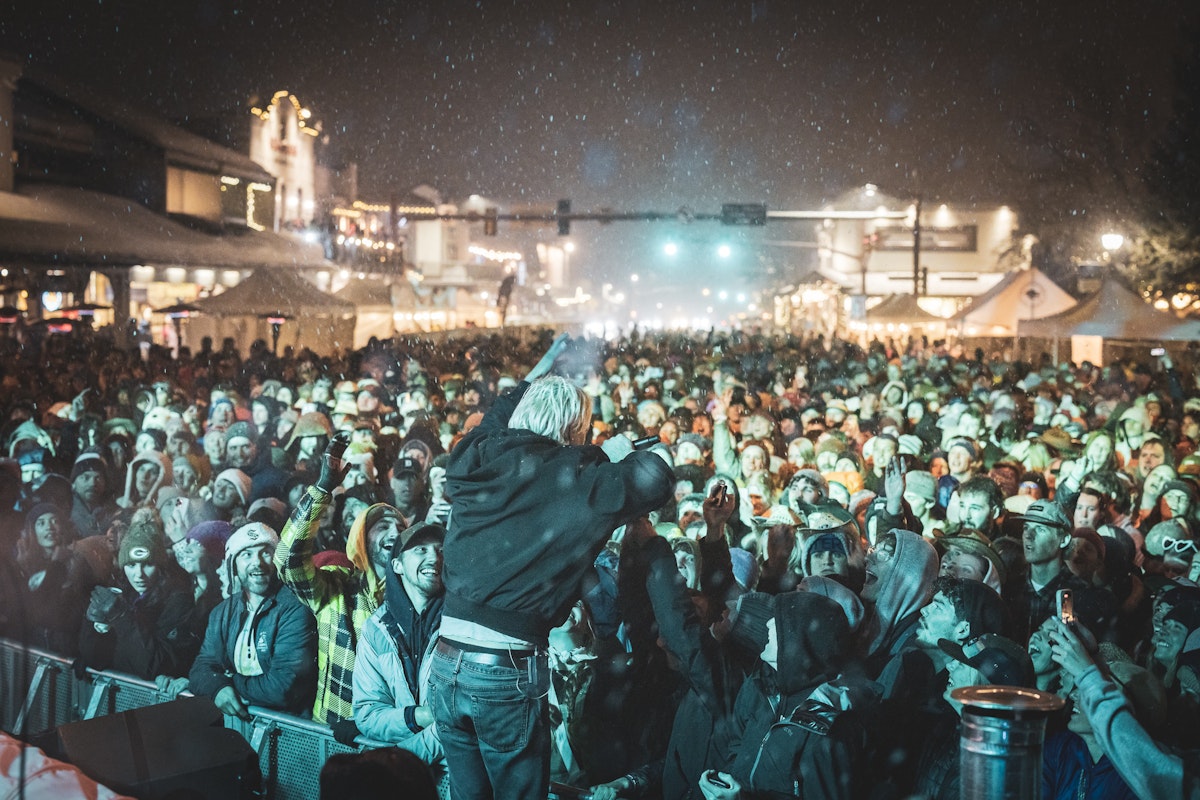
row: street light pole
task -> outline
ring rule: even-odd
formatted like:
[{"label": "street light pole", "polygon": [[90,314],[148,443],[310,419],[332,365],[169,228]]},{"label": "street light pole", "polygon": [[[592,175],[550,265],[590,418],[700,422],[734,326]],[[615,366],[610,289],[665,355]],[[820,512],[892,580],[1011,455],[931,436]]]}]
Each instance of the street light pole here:
[{"label": "street light pole", "polygon": [[913,169],[913,175],[916,192],[913,235],[914,239],[913,250],[913,297],[920,297],[920,266],[922,198],[918,169]]}]

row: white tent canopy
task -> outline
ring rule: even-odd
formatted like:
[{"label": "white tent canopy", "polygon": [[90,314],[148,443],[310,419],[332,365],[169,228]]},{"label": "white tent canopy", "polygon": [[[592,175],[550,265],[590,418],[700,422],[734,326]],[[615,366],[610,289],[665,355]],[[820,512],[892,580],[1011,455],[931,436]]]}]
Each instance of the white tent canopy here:
[{"label": "white tent canopy", "polygon": [[1008,337],[1016,335],[1019,321],[1061,314],[1076,305],[1075,299],[1035,267],[1012,272],[989,290],[975,298],[952,318],[960,327],[963,336]]},{"label": "white tent canopy", "polygon": [[354,348],[365,347],[371,338],[388,339],[397,333],[413,330],[414,326],[409,315],[417,308],[418,298],[411,284],[405,280],[358,279],[353,277],[348,284],[335,293],[334,297],[354,304],[356,311],[356,322],[354,334]]},{"label": "white tent canopy", "polygon": [[1021,337],[1036,337],[1048,339],[1060,339],[1089,336],[1121,341],[1188,341],[1200,339],[1200,321],[1181,319],[1168,312],[1157,310],[1148,302],[1113,278],[1107,278],[1098,291],[1084,299],[1068,311],[1052,316],[1020,322],[1018,332]]},{"label": "white tent canopy", "polygon": [[212,336],[217,345],[224,337],[233,337],[240,350],[246,350],[255,339],[271,340],[271,317],[285,317],[280,330],[279,346],[307,347],[322,355],[353,347],[355,306],[321,291],[294,270],[260,268],[236,286],[219,295],[195,301],[203,313],[188,319],[189,341],[195,341],[204,336]]}]

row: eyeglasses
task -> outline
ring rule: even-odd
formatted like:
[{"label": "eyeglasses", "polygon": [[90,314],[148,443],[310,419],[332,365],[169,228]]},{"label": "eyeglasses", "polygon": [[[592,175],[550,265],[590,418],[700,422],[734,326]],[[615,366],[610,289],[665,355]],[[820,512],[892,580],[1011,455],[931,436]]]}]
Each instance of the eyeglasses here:
[{"label": "eyeglasses", "polygon": [[1171,552],[1179,554],[1185,553],[1190,550],[1194,552],[1200,552],[1200,548],[1194,540],[1188,539],[1177,539],[1170,537],[1164,537],[1163,542],[1164,552]]}]

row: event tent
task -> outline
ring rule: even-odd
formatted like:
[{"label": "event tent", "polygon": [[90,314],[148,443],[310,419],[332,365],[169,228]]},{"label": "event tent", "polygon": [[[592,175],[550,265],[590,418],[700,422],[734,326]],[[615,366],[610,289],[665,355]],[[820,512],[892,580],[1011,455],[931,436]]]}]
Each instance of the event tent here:
[{"label": "event tent", "polygon": [[1058,361],[1060,343],[1070,342],[1072,361],[1079,363],[1085,360],[1098,364],[1106,363],[1113,355],[1126,355],[1147,343],[1189,342],[1200,340],[1200,321],[1180,318],[1168,312],[1159,310],[1111,276],[1103,282],[1100,289],[1066,312],[1043,318],[1019,321],[1018,336],[1026,343],[1039,339],[1048,342],[1054,359]]},{"label": "event tent", "polygon": [[968,337],[1010,337],[1016,335],[1018,322],[1062,313],[1073,307],[1077,301],[1041,271],[1035,267],[1011,272],[991,289],[975,298],[951,319],[959,325],[960,333]]},{"label": "event tent", "polygon": [[351,278],[350,282],[334,294],[335,298],[352,303],[356,310],[356,321],[354,333],[354,348],[364,347],[371,338],[388,339],[397,333],[414,330],[412,315],[418,304],[418,298],[412,286],[407,280],[399,279],[390,281],[385,279]]},{"label": "event tent", "polygon": [[202,313],[189,319],[189,338],[194,341],[204,336],[212,336],[217,346],[224,337],[233,337],[239,349],[245,351],[256,338],[271,341],[271,318],[285,318],[280,330],[279,345],[300,348],[306,347],[324,356],[354,346],[355,309],[354,304],[321,291],[294,270],[260,268],[234,287],[218,295],[194,301]]},{"label": "event tent", "polygon": [[908,294],[894,294],[883,298],[880,302],[865,311],[865,321],[872,334],[888,331],[912,332],[933,336],[945,335],[946,320],[930,313],[921,308],[916,297]]},{"label": "event tent", "polygon": [[1200,339],[1200,321],[1182,319],[1169,312],[1157,310],[1148,302],[1112,277],[1104,280],[1099,290],[1085,298],[1074,307],[1062,313],[1036,319],[1020,321],[1018,330],[1019,336],[1051,339],[1078,336],[1094,336],[1108,340],[1131,341],[1187,341]]}]

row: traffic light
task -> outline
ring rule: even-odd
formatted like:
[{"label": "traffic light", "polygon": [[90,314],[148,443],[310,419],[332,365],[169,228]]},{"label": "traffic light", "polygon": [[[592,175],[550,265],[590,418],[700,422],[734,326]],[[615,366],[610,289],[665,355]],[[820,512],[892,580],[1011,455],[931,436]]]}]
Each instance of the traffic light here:
[{"label": "traffic light", "polygon": [[557,213],[556,211],[558,230],[558,235],[567,237],[570,233],[571,200],[564,199],[557,202]]},{"label": "traffic light", "polygon": [[767,217],[767,208],[765,204],[726,204],[722,205],[721,220],[722,224],[729,225],[754,226],[765,226]]},{"label": "traffic light", "polygon": [[498,211],[496,207],[489,207],[485,209],[484,222],[484,232],[485,236],[496,236],[498,231],[498,224],[497,217]]}]

